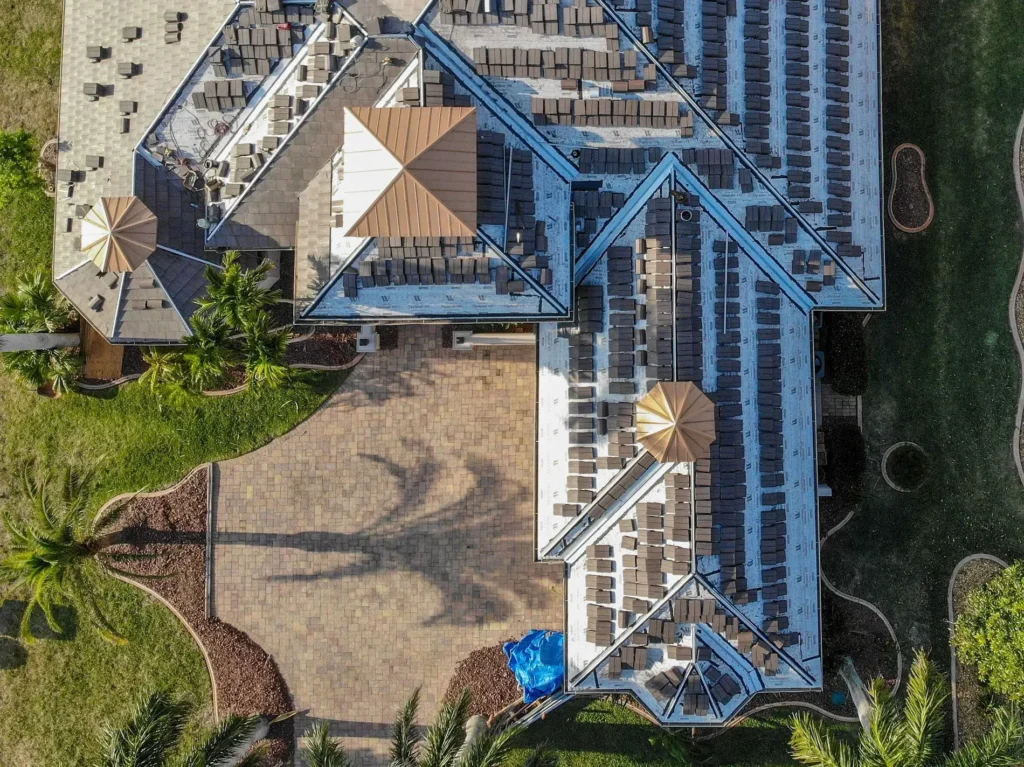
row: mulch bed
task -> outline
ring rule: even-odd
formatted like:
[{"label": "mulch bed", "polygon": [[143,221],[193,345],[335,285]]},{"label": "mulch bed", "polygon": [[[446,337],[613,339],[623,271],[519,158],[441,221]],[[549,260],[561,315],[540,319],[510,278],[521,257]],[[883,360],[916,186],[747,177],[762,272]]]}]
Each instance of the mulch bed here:
[{"label": "mulch bed", "polygon": [[332,366],[340,366],[352,361],[357,355],[357,333],[351,329],[342,331],[317,331],[308,339],[289,344],[286,358],[287,364],[312,364]]},{"label": "mulch bed", "polygon": [[[207,486],[207,470],[199,470],[171,494],[159,497],[140,497],[128,502],[121,517],[122,527],[119,537],[124,542],[111,547],[111,551],[155,554],[157,558],[121,564],[122,568],[141,575],[172,574],[166,578],[141,582],[160,595],[177,609],[200,638],[209,655],[217,685],[219,714],[259,714],[272,718],[292,710],[291,696],[274,660],[244,633],[218,619],[206,617],[205,561]],[[274,760],[288,761],[294,744],[293,723],[291,719],[274,725],[267,740]]]},{"label": "mulch bed", "polygon": [[443,699],[445,703],[455,702],[463,689],[468,688],[473,696],[469,715],[480,715],[488,718],[501,711],[511,704],[522,699],[522,691],[508,666],[508,662],[502,648],[502,643],[497,645],[474,651],[458,665]]},{"label": "mulch bed", "polygon": [[[985,716],[985,701],[986,693],[974,666],[957,662],[957,682],[956,689],[958,716],[958,725],[961,742],[969,742],[984,734],[988,728],[988,722]],[[965,606],[967,595],[992,579],[1002,570],[999,564],[988,560],[974,560],[963,566],[953,584],[953,606],[954,616]]]},{"label": "mulch bed", "polygon": [[916,148],[908,146],[898,150],[893,159],[895,169],[894,186],[891,199],[890,211],[896,222],[904,229],[917,230],[927,226],[933,211],[926,182],[923,181],[922,166],[923,161],[922,156]]}]

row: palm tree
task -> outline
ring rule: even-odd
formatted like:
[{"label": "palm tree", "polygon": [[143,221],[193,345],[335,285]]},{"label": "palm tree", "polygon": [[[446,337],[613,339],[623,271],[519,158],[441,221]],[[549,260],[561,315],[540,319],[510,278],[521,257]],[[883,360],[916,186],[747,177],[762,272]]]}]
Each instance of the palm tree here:
[{"label": "palm tree", "polygon": [[342,745],[336,740],[330,737],[326,722],[318,721],[309,728],[304,735],[305,742],[301,749],[304,760],[307,767],[352,767],[352,762],[344,752]]},{"label": "palm tree", "polygon": [[143,359],[147,367],[139,380],[141,384],[149,387],[151,393],[156,394],[164,387],[174,383],[183,381],[185,374],[181,352],[165,350],[150,347],[143,354]]},{"label": "palm tree", "polygon": [[[163,692],[156,692],[141,700],[133,709],[127,721],[119,727],[107,726],[104,731],[98,767],[166,767],[180,747],[183,730],[188,718],[189,708]],[[208,733],[174,762],[182,767],[254,767],[263,763],[263,750],[255,742],[263,719],[256,716],[233,716],[227,718],[215,729]]]},{"label": "palm tree", "polygon": [[940,753],[940,739],[944,728],[943,707],[948,695],[947,681],[922,651],[917,651],[908,678],[906,700],[900,712],[894,697],[882,679],[876,679],[870,690],[871,711],[868,726],[861,734],[856,748],[840,740],[822,726],[820,721],[804,713],[794,717],[790,744],[793,757],[799,762],[810,767],[985,767],[1016,767],[1024,757],[1024,721],[1016,709],[999,709],[989,731],[975,742],[949,755]]},{"label": "palm tree", "polygon": [[466,726],[471,698],[468,690],[464,690],[456,702],[443,705],[433,724],[422,734],[415,725],[419,704],[419,690],[416,690],[394,721],[390,753],[392,767],[502,767],[511,748],[511,741],[519,732],[518,728],[509,728],[497,733],[488,729],[471,744],[466,744]]},{"label": "palm tree", "polygon": [[287,329],[271,329],[272,318],[265,312],[260,312],[250,321],[246,323],[245,330],[244,352],[246,360],[246,377],[251,386],[258,387],[278,388],[288,379],[289,370],[283,361],[287,350],[287,344],[289,336]]},{"label": "palm tree", "polygon": [[240,255],[239,251],[229,251],[224,256],[222,269],[208,267],[205,272],[208,283],[206,295],[197,301],[201,311],[219,317],[234,331],[242,331],[247,323],[260,313],[274,305],[280,297],[279,291],[268,289],[260,285],[275,265],[266,259],[254,268],[245,271],[239,262]]},{"label": "palm tree", "polygon": [[70,305],[56,289],[51,280],[40,271],[32,275],[20,277],[16,282],[14,290],[0,296],[0,327],[11,333],[56,333],[73,324],[76,318],[75,314]]},{"label": "palm tree", "polygon": [[0,521],[9,538],[8,550],[0,561],[0,583],[6,587],[0,594],[0,604],[20,592],[27,594],[27,605],[21,621],[21,636],[28,642],[34,641],[31,631],[31,619],[37,609],[43,614],[50,628],[58,634],[63,631],[54,614],[54,607],[59,601],[68,600],[90,619],[105,639],[117,643],[125,642],[105,616],[97,600],[104,578],[113,575],[142,577],[120,569],[117,564],[149,557],[142,554],[111,553],[108,548],[119,542],[119,534],[110,530],[120,515],[121,507],[115,507],[102,514],[87,511],[87,496],[92,484],[91,473],[67,469],[56,483],[48,472],[36,472],[27,467],[22,475],[21,499],[31,511],[35,521],[23,524],[14,519],[9,506],[0,513]]},{"label": "palm tree", "polygon": [[188,387],[195,391],[204,391],[222,384],[228,369],[237,359],[235,352],[230,344],[230,329],[223,319],[197,314],[191,319],[192,333],[185,341],[185,349],[181,356],[186,368]]}]

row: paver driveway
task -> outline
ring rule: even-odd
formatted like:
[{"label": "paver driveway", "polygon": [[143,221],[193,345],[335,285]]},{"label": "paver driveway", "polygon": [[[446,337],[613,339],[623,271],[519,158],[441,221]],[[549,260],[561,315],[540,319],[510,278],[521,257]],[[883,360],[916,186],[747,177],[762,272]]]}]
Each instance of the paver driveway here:
[{"label": "paver driveway", "polygon": [[432,715],[457,663],[471,651],[538,628],[563,628],[562,567],[533,561],[535,354],[532,348],[461,352],[441,348],[439,328],[401,329],[398,350],[368,355],[324,408],[296,430],[257,452],[217,466],[213,576],[215,615],[245,631],[275,657],[291,689],[296,707],[330,722],[362,764],[378,763],[387,750],[390,721],[413,689],[422,684],[424,718]]}]

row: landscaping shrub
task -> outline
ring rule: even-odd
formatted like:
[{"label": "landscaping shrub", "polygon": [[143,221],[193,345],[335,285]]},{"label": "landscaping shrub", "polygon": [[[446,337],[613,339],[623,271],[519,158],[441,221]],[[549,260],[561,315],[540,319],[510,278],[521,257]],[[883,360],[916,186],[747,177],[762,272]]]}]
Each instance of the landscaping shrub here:
[{"label": "landscaping shrub", "polygon": [[822,350],[825,356],[825,365],[826,377],[835,393],[854,396],[863,394],[866,389],[868,381],[868,366],[865,333],[860,314],[844,312],[825,313],[823,324]]},{"label": "landscaping shrub", "polygon": [[1024,702],[1024,605],[1024,564],[1016,563],[985,584],[968,595],[966,607],[956,621],[953,640],[960,662],[976,665],[980,679],[992,690],[1016,702]]},{"label": "landscaping shrub", "polygon": [[36,152],[32,136],[24,131],[0,132],[0,209],[4,208],[19,191],[32,187],[41,187],[42,181],[35,172]]},{"label": "landscaping shrub", "polygon": [[863,479],[866,467],[866,446],[862,433],[856,424],[838,422],[840,423],[825,423],[823,428],[827,462],[824,468],[826,481],[832,489],[835,501],[843,506],[859,502],[863,493]]}]

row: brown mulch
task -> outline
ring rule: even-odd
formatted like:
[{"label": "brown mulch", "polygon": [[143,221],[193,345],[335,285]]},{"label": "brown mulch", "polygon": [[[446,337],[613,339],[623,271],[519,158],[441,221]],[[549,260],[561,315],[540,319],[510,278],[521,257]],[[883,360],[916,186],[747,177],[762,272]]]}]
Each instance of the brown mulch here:
[{"label": "brown mulch", "polygon": [[[291,696],[274,660],[244,633],[218,619],[206,617],[205,549],[206,545],[207,469],[197,472],[175,491],[165,496],[136,498],[127,504],[120,519],[119,543],[111,547],[111,551],[155,554],[157,558],[121,564],[122,568],[141,575],[172,574],[168,577],[140,582],[173,604],[200,638],[209,655],[217,685],[217,700],[220,714],[259,714],[272,718],[292,710]],[[285,761],[290,758],[293,742],[293,724],[291,719],[273,726],[268,740],[273,758]]]},{"label": "brown mulch", "polygon": [[896,175],[894,181],[895,185],[892,198],[892,213],[900,224],[907,229],[915,229],[926,224],[931,211],[927,186],[922,181],[922,159],[917,150],[910,146],[899,150],[895,158]]},{"label": "brown mulch", "polygon": [[511,704],[522,699],[522,692],[512,672],[508,667],[508,661],[502,649],[503,644],[474,651],[458,665],[443,699],[445,703],[453,702],[460,695],[462,690],[468,688],[473,696],[469,714],[489,717],[501,711]]},{"label": "brown mulch", "polygon": [[286,358],[287,364],[312,364],[332,366],[341,366],[353,360],[357,354],[357,334],[353,329],[344,331],[317,331],[309,339],[289,344]]},{"label": "brown mulch", "polygon": [[[958,714],[958,724],[961,742],[969,742],[984,734],[988,729],[984,703],[985,691],[974,666],[957,662],[957,678],[956,691]],[[965,605],[968,594],[994,578],[1002,569],[999,564],[988,560],[975,560],[962,567],[953,585],[953,609],[954,617]]]}]

